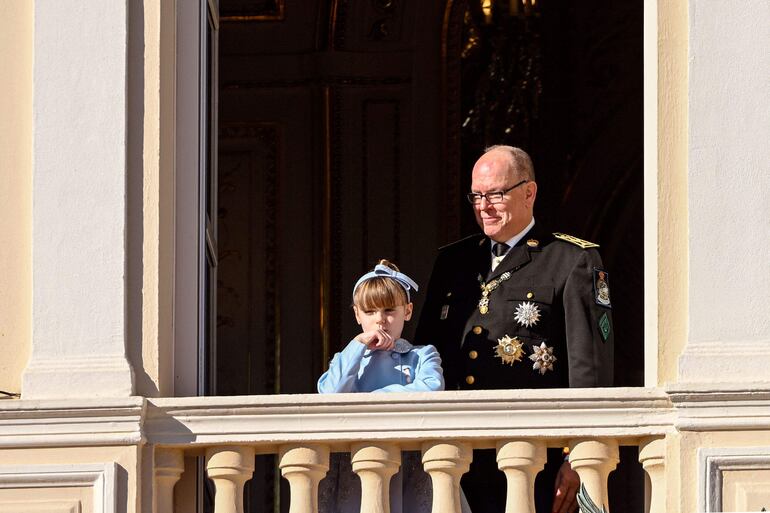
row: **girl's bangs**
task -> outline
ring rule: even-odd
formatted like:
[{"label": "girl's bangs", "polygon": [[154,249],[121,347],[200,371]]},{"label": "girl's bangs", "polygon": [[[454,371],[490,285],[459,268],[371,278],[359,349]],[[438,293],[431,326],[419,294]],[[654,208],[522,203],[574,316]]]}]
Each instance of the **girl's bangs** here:
[{"label": "girl's bangs", "polygon": [[373,278],[361,284],[356,291],[354,299],[355,306],[365,310],[393,308],[397,306],[402,306],[407,304],[407,300],[406,293],[401,285],[389,278]]}]

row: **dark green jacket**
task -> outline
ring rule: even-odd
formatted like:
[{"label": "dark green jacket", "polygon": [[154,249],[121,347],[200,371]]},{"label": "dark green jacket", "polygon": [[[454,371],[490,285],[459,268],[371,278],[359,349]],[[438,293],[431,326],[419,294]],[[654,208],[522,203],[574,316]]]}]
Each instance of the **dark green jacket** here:
[{"label": "dark green jacket", "polygon": [[[441,355],[447,389],[497,389],[612,386],[614,329],[612,323],[611,308],[604,293],[598,300],[597,281],[600,288],[609,283],[609,275],[603,269],[600,255],[595,248],[584,248],[542,232],[537,224],[506,256],[494,271],[490,273],[490,241],[480,233],[441,248],[433,269],[415,337],[416,344],[436,346]],[[518,338],[523,344],[524,355],[511,365],[495,355],[498,340],[506,336]],[[554,351],[553,369],[542,374],[534,369],[530,357],[543,342]],[[501,277],[507,271],[511,277],[489,293],[488,314],[480,314],[481,285]],[[540,318],[532,325],[527,327],[516,321],[517,308],[525,302],[535,305]]]}]

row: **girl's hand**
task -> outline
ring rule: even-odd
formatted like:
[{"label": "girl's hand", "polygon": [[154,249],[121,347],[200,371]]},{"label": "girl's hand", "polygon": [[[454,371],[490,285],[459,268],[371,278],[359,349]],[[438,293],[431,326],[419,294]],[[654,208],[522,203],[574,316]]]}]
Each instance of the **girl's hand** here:
[{"label": "girl's hand", "polygon": [[392,336],[382,329],[378,329],[360,333],[355,339],[366,346],[370,351],[381,350],[392,350],[395,345],[395,341]]}]

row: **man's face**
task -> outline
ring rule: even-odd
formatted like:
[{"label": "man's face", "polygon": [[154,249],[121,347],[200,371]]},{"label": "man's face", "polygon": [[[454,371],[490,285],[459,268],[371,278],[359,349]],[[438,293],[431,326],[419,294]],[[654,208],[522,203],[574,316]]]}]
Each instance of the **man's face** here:
[{"label": "man's face", "polygon": [[[491,204],[486,198],[482,198],[480,203],[473,205],[474,212],[477,222],[486,235],[491,239],[498,242],[505,242],[514,236],[526,227],[532,218],[537,186],[534,182],[527,182],[507,192],[499,203]],[[492,151],[482,156],[474,165],[472,176],[471,191],[482,194],[506,190],[523,179],[510,169],[508,156],[504,153],[499,151]]]}]

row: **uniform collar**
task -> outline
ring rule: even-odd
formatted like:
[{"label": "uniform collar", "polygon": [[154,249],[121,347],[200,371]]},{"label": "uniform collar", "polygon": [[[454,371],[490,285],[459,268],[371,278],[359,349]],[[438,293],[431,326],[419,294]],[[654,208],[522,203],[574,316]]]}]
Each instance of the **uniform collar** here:
[{"label": "uniform collar", "polygon": [[[487,264],[485,268],[487,277],[485,281],[489,281],[508,271],[512,271],[521,267],[529,262],[533,251],[540,251],[540,246],[543,240],[541,237],[542,226],[538,225],[534,226],[534,218],[529,226],[514,238],[518,239],[515,244],[493,272],[490,272],[490,257],[491,245],[488,238],[487,240],[485,256],[486,256]],[[531,245],[527,243],[529,241],[537,241],[537,245]]]},{"label": "uniform collar", "polygon": [[[515,247],[527,234],[535,225],[535,220],[533,216],[528,225],[521,231],[505,242],[505,244],[511,248]],[[490,255],[494,256],[491,250],[492,245],[490,240],[490,246],[489,244],[490,251]]]}]

